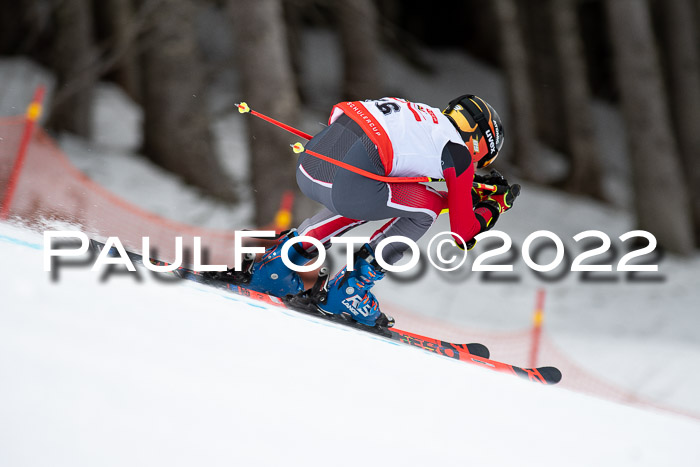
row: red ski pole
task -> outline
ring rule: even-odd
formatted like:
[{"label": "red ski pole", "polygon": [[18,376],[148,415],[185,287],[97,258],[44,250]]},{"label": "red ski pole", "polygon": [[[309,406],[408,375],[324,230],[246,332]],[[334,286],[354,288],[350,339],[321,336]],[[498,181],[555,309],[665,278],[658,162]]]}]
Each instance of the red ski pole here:
[{"label": "red ski pole", "polygon": [[235,104],[238,109],[240,113],[250,113],[255,116],[260,118],[304,139],[309,140],[313,137],[312,136],[295,128],[271,118],[258,112],[251,109],[246,102],[242,102]]},{"label": "red ski pole", "polygon": [[[341,161],[336,160],[311,150],[305,150],[304,146],[298,142],[291,146],[295,153],[305,152],[308,154],[340,167],[371,179],[388,183],[409,183],[432,182],[440,182],[445,180],[428,177],[390,177],[378,175],[355,167]],[[277,126],[291,133],[308,140],[312,139],[312,136],[304,132],[251,109],[245,102],[235,104],[240,113],[249,113]],[[473,187],[483,190],[497,192],[497,187],[493,185],[489,185],[475,182]]]},{"label": "red ski pole", "polygon": [[[291,146],[295,153],[299,153],[304,152],[312,156],[323,160],[337,166],[353,172],[368,178],[387,183],[410,183],[433,182],[441,182],[445,179],[440,179],[428,177],[397,177],[383,176],[372,173],[316,152],[314,151],[305,149],[301,143],[298,142]],[[496,192],[499,188],[494,185],[490,185],[482,183],[473,182],[473,187],[482,190]]]},{"label": "red ski pole", "polygon": [[433,179],[429,177],[391,177],[378,175],[364,170],[338,160],[333,159],[329,157],[311,150],[306,150],[301,143],[298,142],[291,146],[295,153],[299,153],[304,152],[312,156],[323,160],[337,166],[353,172],[368,178],[387,183],[412,183],[438,181],[445,181],[441,179]]}]

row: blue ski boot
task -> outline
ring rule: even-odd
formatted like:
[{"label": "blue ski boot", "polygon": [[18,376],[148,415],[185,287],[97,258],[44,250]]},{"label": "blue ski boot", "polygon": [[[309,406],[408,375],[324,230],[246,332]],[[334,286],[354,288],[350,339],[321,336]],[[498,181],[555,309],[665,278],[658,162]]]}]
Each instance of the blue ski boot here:
[{"label": "blue ski boot", "polygon": [[[252,275],[249,283],[244,286],[256,291],[270,294],[279,297],[284,297],[289,294],[293,295],[304,291],[305,287],[301,278],[296,271],[289,269],[283,262],[281,258],[282,246],[290,239],[298,236],[297,230],[291,230],[279,239],[279,243],[266,250],[259,262],[254,263],[251,270]],[[300,244],[296,243],[288,251],[288,258],[293,264],[301,266],[309,262],[312,257],[301,248]]]},{"label": "blue ski boot", "polygon": [[354,271],[347,271],[345,267],[329,282],[326,300],[318,305],[321,311],[330,314],[337,314],[348,313],[357,322],[367,326],[391,327],[394,323],[393,318],[389,317],[380,311],[378,302],[375,297],[370,291],[375,282],[383,278],[385,272],[375,260],[373,251],[369,244],[365,244],[355,256]]}]

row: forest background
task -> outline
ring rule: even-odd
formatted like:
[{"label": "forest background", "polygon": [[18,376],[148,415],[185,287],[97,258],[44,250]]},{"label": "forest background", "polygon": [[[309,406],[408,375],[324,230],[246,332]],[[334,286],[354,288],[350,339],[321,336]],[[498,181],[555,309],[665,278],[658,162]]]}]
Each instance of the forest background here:
[{"label": "forest background", "polygon": [[[601,146],[610,143],[596,137],[593,100],[602,100],[619,109],[625,129],[616,137],[624,141],[630,172],[628,199],[638,228],[652,232],[664,248],[680,255],[689,255],[700,246],[700,81],[700,0],[472,0],[425,2],[390,0],[107,0],[4,0],[0,24],[0,56],[27,56],[53,71],[57,80],[46,124],[51,131],[91,138],[93,102],[98,81],[116,82],[143,110],[141,154],[213,197],[237,204],[236,178],[224,171],[213,140],[212,123],[220,114],[236,110],[231,106],[212,105],[206,97],[212,83],[231,70],[238,76],[239,93],[254,109],[296,126],[306,111],[326,111],[337,101],[385,97],[396,87],[381,74],[381,50],[389,50],[410,65],[417,75],[437,72],[430,55],[437,50],[460,50],[503,72],[504,80],[506,148],[498,167],[510,177],[539,183],[620,206],[616,192],[604,187],[614,161],[605,160]],[[292,138],[256,119],[249,119],[247,129],[250,146],[249,171],[255,225],[265,225],[273,218],[285,190],[295,190],[294,157],[281,157]],[[337,35],[343,72],[339,75],[341,95],[322,95],[304,82],[302,33],[313,28],[330,30]],[[564,171],[551,172],[542,153],[555,150],[564,160]],[[455,94],[472,93],[491,99],[455,75]],[[300,204],[297,221],[310,213]],[[213,28],[224,20],[229,28]],[[447,103],[427,102],[440,108]]]}]

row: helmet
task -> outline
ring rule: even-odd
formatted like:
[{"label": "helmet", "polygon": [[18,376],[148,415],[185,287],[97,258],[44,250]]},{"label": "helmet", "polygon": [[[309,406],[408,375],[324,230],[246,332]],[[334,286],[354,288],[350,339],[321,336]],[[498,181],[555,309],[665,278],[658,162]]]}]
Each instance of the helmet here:
[{"label": "helmet", "polygon": [[494,162],[503,145],[504,135],[501,119],[495,110],[484,100],[476,96],[467,94],[452,100],[443,112],[457,129],[471,154],[473,162],[477,162],[477,168],[483,168]]}]

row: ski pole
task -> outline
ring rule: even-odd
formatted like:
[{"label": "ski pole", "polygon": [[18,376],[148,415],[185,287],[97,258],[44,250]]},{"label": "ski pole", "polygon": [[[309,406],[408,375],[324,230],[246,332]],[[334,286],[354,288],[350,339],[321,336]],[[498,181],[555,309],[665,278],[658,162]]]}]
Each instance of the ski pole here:
[{"label": "ski pole", "polygon": [[[365,177],[387,183],[410,183],[433,182],[441,182],[446,180],[437,178],[425,177],[395,177],[383,176],[372,173],[338,160],[333,159],[329,157],[314,151],[305,149],[302,143],[298,142],[290,146],[296,154],[303,152],[337,166],[353,172]],[[499,188],[497,186],[474,182],[473,187],[481,190],[496,192]]]},{"label": "ski pole", "polygon": [[495,185],[491,185],[477,182],[473,182],[473,187],[477,189],[480,189],[484,191],[490,191],[495,193],[498,192],[499,187]]},{"label": "ski pole", "polygon": [[255,116],[260,118],[304,139],[309,140],[313,137],[312,136],[288,125],[271,118],[258,112],[251,109],[246,102],[242,102],[235,104],[241,114],[246,113],[250,113]]},{"label": "ski pole", "polygon": [[300,142],[298,142],[290,146],[296,154],[303,152],[337,166],[353,172],[368,178],[387,183],[414,183],[423,182],[444,181],[444,179],[435,179],[428,177],[395,177],[383,176],[375,174],[353,166],[344,162],[337,160],[311,150],[306,150]]},{"label": "ski pole", "polygon": [[[387,183],[409,183],[432,182],[440,182],[445,179],[426,177],[390,177],[378,175],[358,168],[310,150],[306,150],[302,144],[298,142],[291,146],[295,153],[305,152],[310,155],[368,178]],[[312,136],[304,132],[251,109],[246,102],[242,102],[235,104],[241,114],[245,113],[249,113],[281,128],[295,135],[308,140],[312,139]],[[483,190],[497,192],[497,187],[493,185],[489,185],[475,182],[474,187]]]}]

